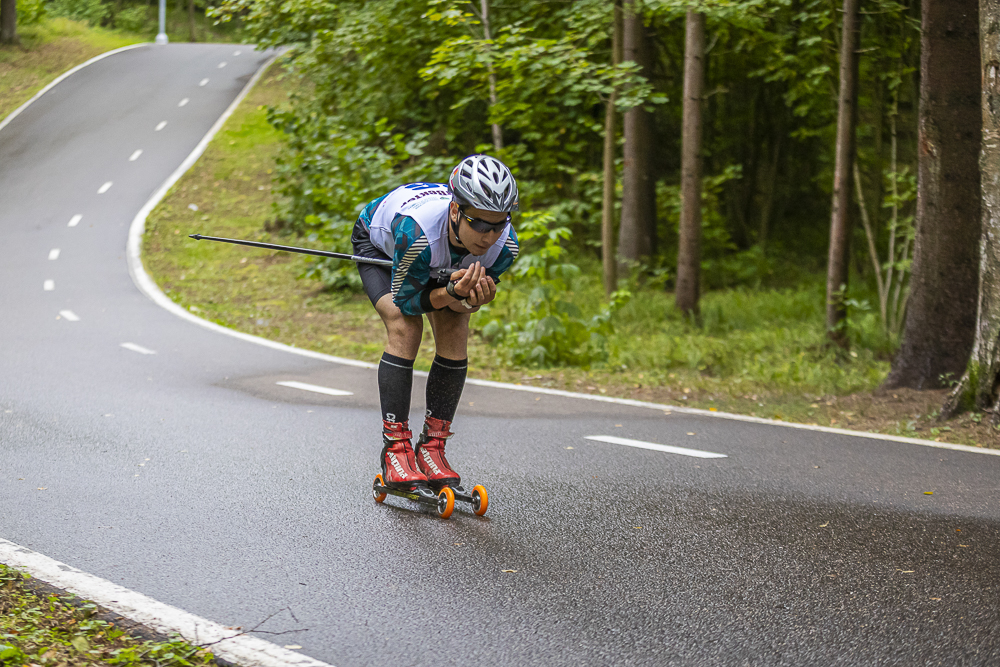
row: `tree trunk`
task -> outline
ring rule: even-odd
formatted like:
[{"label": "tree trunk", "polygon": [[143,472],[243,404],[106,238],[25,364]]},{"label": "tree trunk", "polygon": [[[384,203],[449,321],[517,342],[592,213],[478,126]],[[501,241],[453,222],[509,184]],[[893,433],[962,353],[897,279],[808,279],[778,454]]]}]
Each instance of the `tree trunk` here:
[{"label": "tree trunk", "polygon": [[942,411],[942,417],[949,417],[968,409],[993,411],[992,424],[1000,422],[997,391],[1000,372],[1000,34],[996,27],[1000,22],[1000,0],[979,0],[982,80],[981,110],[983,127],[980,159],[982,207],[981,255],[979,277],[978,319],[972,352],[964,377],[948,398]]},{"label": "tree trunk", "polygon": [[939,387],[960,377],[966,367],[975,336],[981,229],[981,188],[978,162],[983,122],[978,92],[981,88],[978,46],[978,0],[923,0],[919,123],[918,128],[918,187],[916,213],[916,235],[909,296],[902,343],[884,387],[908,387],[920,389]]},{"label": "tree trunk", "polygon": [[[655,252],[656,232],[655,181],[652,172],[652,152],[654,139],[651,114],[639,105],[625,113],[623,125],[624,142],[623,157],[623,191],[619,240],[619,257],[624,260],[637,261]],[[624,61],[633,61],[639,65],[643,76],[650,78],[650,60],[648,40],[642,18],[640,0],[624,0],[623,33]]]},{"label": "tree trunk", "polygon": [[16,29],[16,0],[0,0],[0,44],[19,44],[19,40]]},{"label": "tree trunk", "polygon": [[188,8],[189,14],[189,21],[190,41],[195,43],[196,39],[195,8],[194,0],[189,0]]},{"label": "tree trunk", "polygon": [[[603,165],[602,240],[603,277],[606,295],[610,296],[617,288],[617,259],[615,251],[614,230],[614,212],[616,177],[615,163],[616,145],[616,118],[615,105],[618,89],[614,88],[608,98],[606,114]],[[612,63],[616,66],[622,61],[622,15],[621,0],[613,0]]]},{"label": "tree trunk", "polygon": [[676,306],[684,315],[697,316],[699,310],[701,223],[701,174],[702,106],[705,72],[704,67],[705,45],[705,14],[689,10],[686,17],[686,38],[683,95],[682,143],[681,158],[681,204],[676,291]]},{"label": "tree trunk", "polygon": [[[484,34],[484,38],[487,42],[492,39],[489,20],[489,5],[488,0],[481,0],[481,12]],[[488,66],[488,79],[490,100],[491,108],[496,106],[497,102],[496,85],[496,76],[491,62]],[[496,152],[500,152],[503,147],[502,128],[494,122],[491,126],[494,148]]]},{"label": "tree trunk", "polygon": [[854,162],[857,107],[858,46],[859,42],[860,25],[858,13],[860,0],[844,0],[843,11],[842,41],[840,55],[840,84],[829,251],[826,295],[827,313],[826,321],[828,338],[841,348],[847,348],[849,344],[846,329],[846,307],[844,299],[848,278],[850,237],[853,218],[851,207],[852,166]]}]

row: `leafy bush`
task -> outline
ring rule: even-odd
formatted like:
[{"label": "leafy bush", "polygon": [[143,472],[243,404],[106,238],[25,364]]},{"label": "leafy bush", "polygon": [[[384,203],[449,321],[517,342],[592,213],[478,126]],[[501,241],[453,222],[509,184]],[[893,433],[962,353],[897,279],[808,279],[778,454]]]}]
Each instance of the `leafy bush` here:
[{"label": "leafy bush", "polygon": [[22,26],[28,26],[40,23],[46,17],[46,5],[45,0],[17,0],[16,5],[16,14],[18,24]]},{"label": "leafy bush", "polygon": [[587,366],[608,359],[608,337],[613,333],[612,316],[631,296],[627,291],[616,292],[608,306],[589,318],[584,316],[582,310],[572,299],[572,283],[581,274],[579,267],[564,260],[563,242],[572,237],[568,227],[551,226],[555,219],[551,211],[525,213],[518,223],[518,236],[523,250],[511,273],[512,282],[518,283],[521,289],[507,292],[501,306],[483,309],[488,318],[480,334],[500,344],[511,363],[538,366],[569,365]]},{"label": "leafy bush", "polygon": [[134,33],[142,33],[150,19],[150,7],[140,5],[125,8],[118,12],[114,16],[114,23],[116,28]]},{"label": "leafy bush", "polygon": [[49,7],[53,15],[87,22],[92,26],[98,26],[108,17],[111,11],[110,6],[102,3],[101,0],[51,0]]}]

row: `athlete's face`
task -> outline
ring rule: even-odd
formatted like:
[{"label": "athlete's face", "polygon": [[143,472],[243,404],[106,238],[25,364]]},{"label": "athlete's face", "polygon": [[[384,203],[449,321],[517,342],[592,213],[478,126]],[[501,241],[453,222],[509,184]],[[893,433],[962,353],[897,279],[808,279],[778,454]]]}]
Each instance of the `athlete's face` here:
[{"label": "athlete's face", "polygon": [[[474,207],[466,207],[463,214],[456,203],[452,203],[451,212],[452,220],[459,220],[459,235],[462,243],[472,254],[477,256],[485,254],[490,247],[495,244],[506,227],[503,223],[507,220],[509,214],[500,212],[482,210]],[[490,223],[497,223],[496,227],[484,232],[478,231],[471,226],[467,218],[475,218]]]}]

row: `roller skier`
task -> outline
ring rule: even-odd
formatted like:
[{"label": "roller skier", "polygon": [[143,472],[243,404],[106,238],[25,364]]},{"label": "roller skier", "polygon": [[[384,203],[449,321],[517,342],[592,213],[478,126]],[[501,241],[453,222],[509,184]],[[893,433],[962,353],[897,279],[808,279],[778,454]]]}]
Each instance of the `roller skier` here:
[{"label": "roller skier", "polygon": [[[486,155],[471,155],[460,162],[451,173],[447,184],[410,182],[366,204],[353,228],[352,241],[356,256],[393,260],[392,268],[371,264],[357,264],[365,291],[387,329],[387,343],[378,368],[383,445],[379,460],[382,473],[373,486],[373,496],[381,502],[387,493],[437,505],[442,516],[450,515],[455,496],[472,503],[477,515],[485,512],[488,501],[482,486],[466,494],[459,475],[445,457],[445,447],[464,386],[468,364],[467,343],[471,315],[496,297],[498,278],[510,268],[518,253],[518,241],[511,223],[511,212],[517,209],[518,189],[511,171],[499,160]],[[414,362],[422,338],[424,314],[433,330],[436,354],[427,379],[425,420],[415,447],[408,421]],[[450,278],[441,282],[442,269],[450,270]]]}]

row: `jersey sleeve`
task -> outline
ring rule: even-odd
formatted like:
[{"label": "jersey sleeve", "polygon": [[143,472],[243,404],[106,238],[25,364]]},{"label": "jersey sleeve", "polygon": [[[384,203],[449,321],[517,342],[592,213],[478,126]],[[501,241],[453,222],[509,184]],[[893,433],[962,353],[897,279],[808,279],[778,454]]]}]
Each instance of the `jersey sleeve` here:
[{"label": "jersey sleeve", "polygon": [[427,237],[411,217],[399,217],[394,223],[394,231],[395,247],[391,289],[394,303],[404,315],[418,315],[435,310],[430,301],[431,284],[430,275],[431,250]]},{"label": "jersey sleeve", "polygon": [[486,269],[486,274],[497,281],[502,274],[506,272],[517,258],[519,251],[519,246],[516,234],[512,226],[510,232],[498,257],[491,267]]}]

